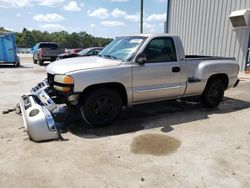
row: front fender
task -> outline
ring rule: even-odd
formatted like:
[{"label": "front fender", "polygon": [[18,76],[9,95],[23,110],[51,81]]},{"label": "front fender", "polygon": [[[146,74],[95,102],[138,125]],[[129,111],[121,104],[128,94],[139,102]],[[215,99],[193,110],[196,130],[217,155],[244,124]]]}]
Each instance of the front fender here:
[{"label": "front fender", "polygon": [[86,89],[87,87],[98,84],[113,83],[118,83],[123,85],[127,91],[128,103],[129,105],[132,101],[132,80],[131,65],[122,65],[124,66],[120,66],[105,68],[101,68],[85,70],[78,71],[72,72],[66,75],[70,75],[74,80],[74,92],[79,93],[80,93]]}]

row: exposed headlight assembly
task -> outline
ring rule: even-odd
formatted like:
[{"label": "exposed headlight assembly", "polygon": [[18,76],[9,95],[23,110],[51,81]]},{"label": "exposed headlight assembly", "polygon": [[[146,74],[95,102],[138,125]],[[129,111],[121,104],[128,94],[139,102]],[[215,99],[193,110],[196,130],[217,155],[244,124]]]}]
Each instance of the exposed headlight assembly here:
[{"label": "exposed headlight assembly", "polygon": [[54,87],[53,85],[54,89],[55,89],[59,91],[65,92],[69,92],[71,89],[74,83],[74,81],[72,77],[67,75],[55,75],[54,78]]},{"label": "exposed headlight assembly", "polygon": [[54,82],[60,83],[63,84],[74,84],[74,81],[72,77],[67,75],[55,75],[54,78]]}]

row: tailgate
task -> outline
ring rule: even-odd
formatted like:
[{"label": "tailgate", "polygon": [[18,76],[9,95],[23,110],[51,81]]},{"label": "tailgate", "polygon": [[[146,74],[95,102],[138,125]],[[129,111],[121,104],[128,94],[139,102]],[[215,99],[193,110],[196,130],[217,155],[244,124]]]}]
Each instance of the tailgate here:
[{"label": "tailgate", "polygon": [[44,49],[44,56],[55,57],[56,57],[60,54],[64,52],[64,50],[58,49]]}]

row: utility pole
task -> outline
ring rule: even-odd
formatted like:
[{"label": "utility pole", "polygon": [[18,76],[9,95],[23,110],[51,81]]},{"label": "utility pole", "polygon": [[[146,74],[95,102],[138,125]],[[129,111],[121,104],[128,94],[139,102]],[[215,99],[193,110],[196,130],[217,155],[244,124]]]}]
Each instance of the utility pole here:
[{"label": "utility pole", "polygon": [[140,25],[140,33],[143,33],[143,1],[145,0],[141,0],[141,12]]}]

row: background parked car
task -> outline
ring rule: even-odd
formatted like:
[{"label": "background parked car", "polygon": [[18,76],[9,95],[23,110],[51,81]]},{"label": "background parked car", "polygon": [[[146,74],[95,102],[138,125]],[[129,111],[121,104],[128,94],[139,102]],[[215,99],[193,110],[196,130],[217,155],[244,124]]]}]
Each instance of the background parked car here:
[{"label": "background parked car", "polygon": [[92,48],[87,48],[77,53],[66,53],[60,54],[57,58],[57,60],[68,58],[74,57],[89,56],[94,56],[99,54],[99,52],[104,48],[102,47],[90,47]]},{"label": "background parked car", "polygon": [[78,48],[74,49],[65,49],[65,53],[77,53],[83,50],[83,48]]},{"label": "background parked car", "polygon": [[71,52],[69,53],[74,53],[74,54],[78,53],[84,49],[71,49]]},{"label": "background parked car", "polygon": [[36,64],[38,61],[39,65],[42,65],[44,61],[48,61],[52,62],[55,61],[58,55],[64,52],[64,50],[59,48],[57,43],[49,42],[40,42],[34,46],[32,50],[33,52],[33,62]]}]

